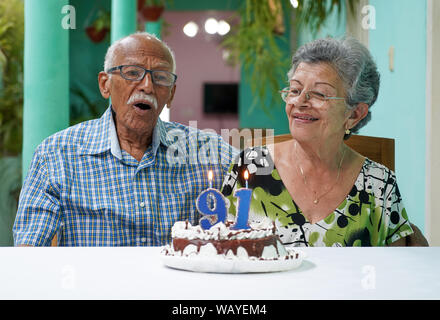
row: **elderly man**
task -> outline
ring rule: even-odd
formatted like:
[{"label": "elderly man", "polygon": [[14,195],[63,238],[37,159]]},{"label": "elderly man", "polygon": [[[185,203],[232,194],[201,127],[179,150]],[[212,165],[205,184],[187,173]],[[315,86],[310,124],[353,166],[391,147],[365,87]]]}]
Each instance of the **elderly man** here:
[{"label": "elderly man", "polygon": [[111,98],[111,105],[100,119],[91,120],[66,129],[51,136],[41,143],[36,150],[21,192],[17,216],[13,229],[15,245],[48,246],[56,234],[59,246],[156,246],[165,244],[171,239],[170,230],[175,221],[188,219],[193,224],[198,222],[199,216],[195,207],[195,201],[199,193],[210,185],[207,176],[208,169],[213,171],[212,187],[220,188],[223,178],[236,151],[217,135],[207,133],[175,123],[160,121],[159,115],[165,106],[170,107],[176,90],[175,60],[173,53],[165,43],[148,33],[136,33],[114,43],[107,51],[104,70],[98,77],[100,92],[105,99]]}]

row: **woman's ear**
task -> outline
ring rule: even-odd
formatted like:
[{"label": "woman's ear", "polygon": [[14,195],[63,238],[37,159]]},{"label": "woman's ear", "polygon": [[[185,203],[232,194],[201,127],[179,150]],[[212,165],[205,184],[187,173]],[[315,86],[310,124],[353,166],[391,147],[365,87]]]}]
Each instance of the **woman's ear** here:
[{"label": "woman's ear", "polygon": [[110,76],[106,72],[102,71],[98,74],[98,79],[99,89],[103,98],[107,99],[111,96],[110,91]]},{"label": "woman's ear", "polygon": [[349,109],[350,115],[347,121],[347,128],[350,129],[356,126],[361,120],[367,116],[369,108],[367,104],[365,103],[358,103],[356,107],[354,109],[350,110]]}]

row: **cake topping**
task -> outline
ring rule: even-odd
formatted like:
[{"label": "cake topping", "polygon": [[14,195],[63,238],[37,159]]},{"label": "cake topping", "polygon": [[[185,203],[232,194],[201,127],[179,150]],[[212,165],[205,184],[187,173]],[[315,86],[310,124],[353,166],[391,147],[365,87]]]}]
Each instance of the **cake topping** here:
[{"label": "cake topping", "polygon": [[276,229],[273,221],[269,218],[265,218],[259,222],[250,223],[250,229],[245,229],[233,230],[228,227],[235,222],[231,221],[221,222],[216,224],[209,229],[205,230],[198,225],[193,227],[188,221],[182,221],[176,222],[172,228],[172,237],[175,238],[197,239],[206,240],[229,240],[252,239],[263,238],[275,234]]}]

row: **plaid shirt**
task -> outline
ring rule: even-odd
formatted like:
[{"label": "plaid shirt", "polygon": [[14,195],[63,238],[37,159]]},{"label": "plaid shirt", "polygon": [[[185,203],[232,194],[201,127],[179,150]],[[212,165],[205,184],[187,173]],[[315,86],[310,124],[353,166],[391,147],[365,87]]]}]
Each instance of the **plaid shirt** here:
[{"label": "plaid shirt", "polygon": [[91,120],[66,129],[51,136],[41,143],[36,150],[27,176],[21,191],[19,205],[13,231],[15,245],[24,244],[47,247],[56,233],[59,246],[161,246],[171,241],[171,227],[176,221],[188,219],[192,224],[198,223],[199,217],[195,204],[196,197],[209,186],[207,175],[208,169],[214,172],[213,187],[219,189],[230,164],[237,151],[223,141],[220,136],[171,122],[163,122],[159,119],[153,133],[153,141],[139,162],[120,148],[110,106],[100,119]]}]

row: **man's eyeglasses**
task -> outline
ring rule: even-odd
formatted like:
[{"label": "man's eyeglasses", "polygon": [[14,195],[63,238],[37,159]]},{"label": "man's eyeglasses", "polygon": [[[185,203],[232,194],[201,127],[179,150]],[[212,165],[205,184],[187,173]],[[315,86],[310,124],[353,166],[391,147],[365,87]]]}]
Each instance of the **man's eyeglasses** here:
[{"label": "man's eyeglasses", "polygon": [[143,80],[147,72],[151,75],[152,82],[157,85],[170,87],[174,84],[178,76],[170,72],[158,70],[149,70],[144,68],[140,66],[132,65],[121,65],[116,67],[111,68],[106,71],[107,73],[111,73],[119,69],[121,75],[124,79],[132,81],[139,81]]},{"label": "man's eyeglasses", "polygon": [[[336,97],[328,96],[318,91],[314,91],[312,90],[305,92],[305,94],[306,100],[310,100],[310,101],[314,106],[319,107],[323,105],[325,101],[332,100],[338,100],[340,99],[345,100],[345,98],[341,97]],[[301,94],[303,92],[299,89],[287,87],[280,91],[280,92],[282,99],[286,102],[297,99]]]}]

